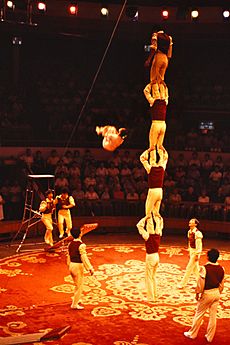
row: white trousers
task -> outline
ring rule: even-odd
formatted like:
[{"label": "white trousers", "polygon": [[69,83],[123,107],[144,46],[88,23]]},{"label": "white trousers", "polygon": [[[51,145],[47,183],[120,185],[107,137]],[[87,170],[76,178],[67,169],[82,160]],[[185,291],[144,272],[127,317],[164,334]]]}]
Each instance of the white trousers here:
[{"label": "white trousers", "polygon": [[44,238],[45,243],[52,245],[53,245],[53,238],[52,234],[53,228],[52,214],[50,213],[46,214],[42,214],[42,216],[41,220],[45,226],[46,228],[46,230]]},{"label": "white trousers", "polygon": [[71,213],[69,209],[62,209],[58,211],[58,226],[60,235],[63,235],[64,233],[64,220],[66,224],[66,233],[69,234],[72,228],[72,224]]},{"label": "white trousers", "polygon": [[76,307],[78,304],[81,297],[82,292],[83,288],[83,284],[84,270],[83,263],[78,263],[70,262],[69,269],[71,275],[74,283],[74,294],[72,303],[72,307]]},{"label": "white trousers", "polygon": [[157,144],[158,148],[159,146],[163,145],[164,138],[166,130],[166,123],[165,121],[157,120],[153,120],[150,128],[149,135],[149,142],[150,148],[154,148]]},{"label": "white trousers", "polygon": [[199,260],[195,260],[196,258],[196,250],[192,248],[190,248],[189,251],[190,258],[188,263],[186,269],[184,276],[181,282],[181,285],[184,286],[186,285],[192,273],[194,273],[197,281],[199,277]]},{"label": "white trousers", "polygon": [[162,188],[149,188],[146,200],[145,207],[146,216],[151,216],[151,213],[153,213],[154,220],[156,223],[155,233],[162,235],[163,223],[163,219],[159,212],[160,211],[160,207],[163,195],[163,191]]},{"label": "white trousers", "polygon": [[157,291],[156,276],[156,272],[159,262],[159,255],[158,253],[154,253],[152,254],[146,254],[146,263],[145,280],[146,284],[147,296],[148,301],[155,301],[157,297]]},{"label": "white trousers", "polygon": [[216,315],[220,297],[220,293],[218,288],[214,288],[216,289],[204,290],[204,291],[201,298],[198,302],[196,311],[191,329],[188,331],[192,338],[196,338],[202,322],[204,316],[207,310],[209,309],[209,320],[206,333],[206,337],[209,342],[211,342],[212,341],[215,334],[216,326]]}]

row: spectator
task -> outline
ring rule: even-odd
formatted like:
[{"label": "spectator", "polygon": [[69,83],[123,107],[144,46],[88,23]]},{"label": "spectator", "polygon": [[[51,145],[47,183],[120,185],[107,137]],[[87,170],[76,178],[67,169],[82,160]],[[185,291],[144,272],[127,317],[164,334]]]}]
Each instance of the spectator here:
[{"label": "spectator", "polygon": [[191,165],[198,167],[196,168],[200,168],[201,164],[201,163],[198,157],[198,153],[197,152],[193,152],[192,155],[191,161],[190,159],[189,162],[189,166],[193,166]]},{"label": "spectator", "polygon": [[47,164],[48,168],[52,174],[53,173],[54,173],[56,167],[58,162],[59,162],[60,158],[58,155],[58,154],[56,150],[52,150],[50,155],[47,159]]},{"label": "spectator", "polygon": [[180,167],[184,169],[186,169],[188,165],[188,163],[186,159],[185,160],[184,155],[185,154],[181,153],[177,156],[179,157],[177,158],[175,163],[176,167],[180,168],[178,167]]},{"label": "spectator", "polygon": [[222,173],[220,171],[218,166],[215,166],[213,172],[212,170],[209,176],[209,181],[210,189],[213,191],[211,192],[216,192],[218,188],[220,185],[220,184],[222,177]]},{"label": "spectator", "polygon": [[75,200],[76,201],[85,199],[85,194],[81,187],[81,183],[77,183],[79,184],[76,184],[75,188],[72,192],[72,195]]},{"label": "spectator", "polygon": [[124,192],[121,189],[121,188],[120,184],[116,184],[114,188],[113,195],[113,199],[118,200],[124,200],[125,198]]},{"label": "spectator", "polygon": [[88,177],[87,175],[84,180],[84,184],[86,189],[88,189],[90,185],[91,186],[96,186],[96,180],[94,172],[91,172]]},{"label": "spectator", "polygon": [[42,155],[42,152],[39,150],[35,152],[34,159],[33,163],[32,168],[36,174],[44,174],[44,173],[46,170],[46,164],[45,160]]},{"label": "spectator", "polygon": [[85,199],[90,200],[98,200],[99,198],[99,197],[94,188],[94,185],[89,185],[85,193]]}]

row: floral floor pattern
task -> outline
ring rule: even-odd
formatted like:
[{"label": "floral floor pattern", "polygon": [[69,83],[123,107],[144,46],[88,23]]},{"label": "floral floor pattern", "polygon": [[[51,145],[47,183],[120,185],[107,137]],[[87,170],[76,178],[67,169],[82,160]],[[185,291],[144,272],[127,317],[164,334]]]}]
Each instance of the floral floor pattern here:
[{"label": "floral floor pattern", "polygon": [[[192,340],[184,338],[183,333],[190,326],[196,306],[194,291],[195,280],[192,276],[186,289],[180,290],[176,287],[183,275],[188,259],[188,253],[184,248],[176,246],[172,247],[162,246],[160,252],[160,264],[157,271],[158,297],[157,302],[150,304],[145,301],[146,296],[144,276],[145,266],[145,251],[142,245],[96,245],[87,247],[88,255],[95,269],[95,276],[89,276],[86,272],[84,283],[84,294],[82,300],[85,309],[80,311],[70,310],[71,298],[74,287],[66,263],[66,248],[61,248],[53,253],[38,251],[19,255],[1,260],[0,305],[1,322],[0,327],[0,337],[15,336],[48,330],[67,325],[71,325],[71,330],[60,340],[49,341],[50,344],[87,345],[148,345],[168,343],[173,344],[189,344]],[[227,345],[230,341],[229,323],[230,315],[230,253],[222,250],[220,260],[226,271],[225,287],[218,310],[218,321],[216,335],[212,344]],[[195,344],[206,344],[204,337],[207,321],[206,317]],[[207,262],[205,252],[201,259],[200,264]]]}]

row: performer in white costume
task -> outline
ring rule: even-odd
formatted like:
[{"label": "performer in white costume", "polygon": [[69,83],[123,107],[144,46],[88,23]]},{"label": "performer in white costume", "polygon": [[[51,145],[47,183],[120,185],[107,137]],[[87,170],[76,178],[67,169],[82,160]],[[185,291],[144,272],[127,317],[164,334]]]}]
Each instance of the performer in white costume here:
[{"label": "performer in white costume", "polygon": [[159,256],[158,252],[161,238],[161,235],[156,233],[154,226],[153,215],[147,216],[141,219],[137,224],[138,231],[145,241],[146,253],[145,279],[146,285],[147,294],[147,298],[148,302],[155,302],[157,297],[156,271],[159,263]]},{"label": "performer in white costume", "polygon": [[189,228],[190,228],[187,235],[188,237],[188,247],[190,259],[187,265],[185,273],[181,283],[178,284],[178,288],[184,288],[187,283],[189,279],[191,274],[194,273],[197,280],[198,280],[199,276],[199,262],[200,256],[202,252],[202,240],[203,236],[202,231],[198,230],[199,222],[198,220],[194,218],[189,221]]},{"label": "performer in white costume", "polygon": [[163,227],[163,219],[159,212],[162,199],[163,195],[163,184],[165,171],[168,159],[168,154],[165,148],[162,146],[157,149],[156,147],[154,150],[149,149],[143,152],[140,157],[140,160],[147,172],[148,176],[148,192],[146,200],[145,207],[146,216],[149,217],[153,214],[154,220],[156,223],[156,232],[161,234]]},{"label": "performer in white costume", "polygon": [[53,224],[52,215],[55,209],[57,202],[57,201],[53,199],[53,194],[52,190],[47,190],[45,194],[46,198],[42,201],[40,205],[39,210],[42,214],[42,216],[41,220],[44,224],[46,228],[45,236],[44,237],[45,243],[50,244],[48,245],[53,246],[53,238],[52,234],[53,228]]},{"label": "performer in white costume", "polygon": [[212,342],[215,334],[216,328],[216,318],[218,303],[219,305],[220,295],[223,290],[224,286],[224,268],[217,263],[219,256],[219,250],[213,248],[208,251],[207,256],[208,260],[207,264],[201,267],[196,289],[196,298],[198,302],[196,311],[190,331],[184,332],[185,336],[191,339],[195,339],[197,336],[205,314],[209,309],[209,320],[205,336],[208,342]]},{"label": "performer in white costume", "polygon": [[96,132],[99,136],[101,134],[104,138],[103,137],[103,142],[102,144],[104,149],[108,151],[113,151],[117,148],[123,143],[125,138],[126,138],[127,134],[126,135],[127,131],[126,128],[121,128],[118,130],[113,126],[108,126],[110,125],[102,127],[97,126],[96,128]]},{"label": "performer in white costume", "polygon": [[56,197],[58,212],[58,222],[59,234],[59,238],[62,238],[64,235],[64,221],[66,224],[66,233],[69,237],[72,226],[72,222],[70,209],[74,207],[75,206],[75,202],[73,197],[69,195],[69,192],[67,188],[63,188],[62,191],[61,195],[60,195]]}]

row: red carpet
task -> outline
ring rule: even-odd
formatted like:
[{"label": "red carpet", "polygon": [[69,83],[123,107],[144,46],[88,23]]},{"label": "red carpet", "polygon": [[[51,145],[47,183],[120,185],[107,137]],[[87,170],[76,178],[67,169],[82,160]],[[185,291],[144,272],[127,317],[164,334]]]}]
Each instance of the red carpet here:
[{"label": "red carpet", "polygon": [[[130,345],[193,344],[207,344],[204,336],[207,324],[206,318],[197,339],[193,341],[184,337],[183,332],[187,330],[191,323],[195,311],[194,288],[195,282],[193,277],[185,290],[177,290],[177,284],[181,279],[188,260],[187,251],[179,247],[162,247],[160,253],[160,265],[157,272],[158,284],[158,302],[151,305],[143,301],[146,296],[144,282],[145,252],[142,245],[117,245],[113,246],[102,245],[98,246],[87,246],[88,253],[96,271],[95,277],[85,276],[83,303],[85,307],[84,311],[70,310],[73,287],[71,278],[68,274],[65,251],[60,249],[54,253],[39,251],[1,260],[1,278],[0,289],[1,295],[0,310],[1,318],[0,333],[1,337],[39,332],[49,329],[70,325],[71,329],[62,339],[48,342],[53,345],[61,344],[66,345]],[[230,314],[229,303],[230,281],[230,254],[222,251],[220,263],[226,268],[226,282],[218,312],[218,319],[216,335],[212,344],[217,345],[226,345],[230,343],[230,329],[229,324]],[[206,263],[206,254],[201,257],[201,264]]]}]

